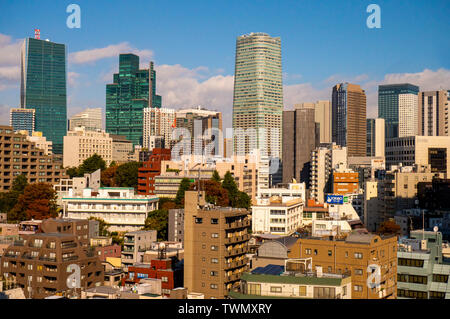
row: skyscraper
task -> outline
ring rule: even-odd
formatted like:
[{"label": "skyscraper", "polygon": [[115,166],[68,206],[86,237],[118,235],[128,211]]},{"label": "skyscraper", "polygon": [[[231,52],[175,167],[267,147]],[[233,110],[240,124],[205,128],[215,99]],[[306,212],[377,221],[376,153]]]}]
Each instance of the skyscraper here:
[{"label": "skyscraper", "polygon": [[449,115],[447,90],[437,90],[435,91],[419,92],[418,99],[418,135],[429,136],[449,136],[449,126],[448,128],[449,120],[448,115]]},{"label": "skyscraper", "polygon": [[236,45],[235,74],[233,106],[234,153],[240,155],[247,154],[253,149],[257,148],[267,152],[266,154],[273,157],[281,158],[281,141],[283,98],[281,52],[281,41],[279,37],[272,37],[264,33],[251,33],[237,37]]},{"label": "skyscraper", "polygon": [[386,139],[391,138],[417,135],[417,108],[419,87],[408,83],[399,84],[381,85],[380,84],[378,92],[378,117],[385,119],[386,131]]},{"label": "skyscraper", "polygon": [[283,179],[283,183],[290,183],[293,177],[299,182],[304,182],[309,186],[310,172],[310,154],[316,146],[316,125],[314,120],[315,116],[315,106],[312,102],[295,105],[295,110],[283,111],[283,134],[282,151],[286,160],[282,162],[283,168],[282,173]]},{"label": "skyscraper", "polygon": [[366,156],[366,95],[359,85],[347,83],[341,83],[333,87],[332,96],[332,141],[343,147],[347,147],[348,157],[358,156]]},{"label": "skyscraper", "polygon": [[67,112],[66,89],[66,48],[64,44],[60,44],[45,40],[27,38],[22,45],[21,58],[21,108],[31,109],[35,109],[35,131],[41,131],[46,138],[53,142],[53,151],[57,154],[62,154],[63,148],[63,138],[66,134],[67,130]]},{"label": "skyscraper", "polygon": [[331,109],[331,105],[330,101],[324,100],[314,103],[315,107],[315,122],[319,124],[319,143],[332,143],[332,136],[331,113],[332,115]]},{"label": "skyscraper", "polygon": [[174,128],[175,118],[175,109],[166,108],[148,107],[143,109],[143,147],[144,147],[150,150],[152,149],[151,145],[153,140],[152,138],[160,138],[164,141],[164,145],[161,145],[162,148],[170,148],[170,144],[172,139],[172,132]]},{"label": "skyscraper", "polygon": [[367,151],[366,156],[373,157],[385,157],[385,120],[381,118],[376,119],[367,119]]},{"label": "skyscraper", "polygon": [[32,109],[12,108],[10,111],[10,126],[12,126],[15,131],[24,130],[28,131],[28,133],[30,136],[35,129],[35,111],[36,110]]},{"label": "skyscraper", "polygon": [[88,131],[93,131],[102,130],[103,125],[102,122],[102,108],[87,108],[81,112],[71,117],[69,123],[69,131],[73,131],[75,127],[84,127]]},{"label": "skyscraper", "polygon": [[156,80],[156,73],[153,69],[153,63],[150,63],[150,69],[139,69],[139,56],[132,54],[120,54],[119,59],[119,73],[114,74],[113,79],[113,84],[106,84],[106,130],[108,133],[125,136],[129,140],[133,142],[133,145],[143,145],[143,109],[147,107],[161,107],[161,97],[155,94]]}]

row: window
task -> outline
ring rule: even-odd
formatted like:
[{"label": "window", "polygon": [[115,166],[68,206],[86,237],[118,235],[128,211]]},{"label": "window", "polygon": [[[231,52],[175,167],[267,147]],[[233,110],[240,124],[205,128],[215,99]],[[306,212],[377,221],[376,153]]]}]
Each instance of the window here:
[{"label": "window", "polygon": [[429,298],[432,299],[445,299],[445,292],[440,292],[430,291],[429,294]]},{"label": "window", "polygon": [[397,277],[397,281],[400,282],[408,282],[408,275],[402,274],[398,274]]},{"label": "window", "polygon": [[424,263],[424,260],[417,259],[399,258],[398,261],[398,266],[416,267],[418,267],[422,268]]},{"label": "window", "polygon": [[211,258],[211,263],[218,263],[218,259],[216,258]]},{"label": "window", "polygon": [[216,284],[210,284],[210,288],[213,289],[218,289],[218,285]]},{"label": "window", "polygon": [[354,271],[355,275],[363,275],[363,270],[361,269],[355,269]]},{"label": "window", "polygon": [[314,255],[317,255],[318,254],[318,250],[316,248],[314,251]]},{"label": "window", "polygon": [[317,299],[334,299],[335,297],[335,288],[325,287],[314,287],[314,298]]},{"label": "window", "polygon": [[255,284],[249,283],[247,287],[248,287],[248,294],[251,295],[261,295],[261,285],[259,284]]},{"label": "window", "polygon": [[330,250],[328,250],[328,256],[332,256],[332,251]]},{"label": "window", "polygon": [[306,296],[307,289],[306,288],[308,287],[304,286],[299,286],[299,296]]},{"label": "window", "polygon": [[427,285],[427,277],[425,276],[412,275],[408,275],[408,282],[412,283],[421,284]]},{"label": "window", "polygon": [[212,276],[218,276],[218,272],[216,271],[211,271],[210,274]]},{"label": "window", "polygon": [[345,257],[348,258],[348,251],[345,252]]},{"label": "window", "polygon": [[347,286],[343,286],[343,291],[342,295],[345,296],[347,295]]},{"label": "window", "polygon": [[310,248],[306,248],[305,250],[305,254],[307,255],[311,255],[311,249]]},{"label": "window", "polygon": [[412,298],[417,299],[427,299],[427,292],[410,290],[398,289],[397,292],[398,297]]},{"label": "window", "polygon": [[218,233],[212,233],[211,236],[211,238],[218,238],[219,237]]},{"label": "window", "polygon": [[202,224],[202,218],[195,218],[195,223],[198,224]]},{"label": "window", "polygon": [[161,277],[162,282],[168,282],[168,277],[166,276],[162,276],[164,277]]},{"label": "window", "polygon": [[218,224],[219,222],[220,221],[216,218],[211,218],[211,224]]},{"label": "window", "polygon": [[448,277],[450,276],[446,275],[438,274],[433,274],[433,282],[437,282],[446,283],[448,282]]},{"label": "window", "polygon": [[360,285],[354,285],[354,291],[358,292],[362,292],[363,291],[363,287]]},{"label": "window", "polygon": [[212,245],[211,248],[212,251],[217,251],[218,250],[218,246],[214,245]]},{"label": "window", "polygon": [[273,293],[281,293],[282,291],[282,287],[280,286],[271,286],[270,288],[270,292]]},{"label": "window", "polygon": [[355,252],[354,254],[354,258],[358,259],[362,259],[363,258],[363,254],[358,252]]}]

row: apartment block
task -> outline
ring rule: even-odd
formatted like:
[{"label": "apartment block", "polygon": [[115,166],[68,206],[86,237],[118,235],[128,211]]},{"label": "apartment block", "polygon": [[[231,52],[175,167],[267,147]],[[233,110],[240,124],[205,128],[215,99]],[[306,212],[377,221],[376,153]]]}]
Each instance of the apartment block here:
[{"label": "apartment block", "polygon": [[144,227],[148,213],[158,208],[158,198],[155,196],[136,195],[133,188],[107,187],[102,187],[95,193],[90,189],[86,188],[81,195],[74,195],[70,194],[66,197],[62,197],[63,209],[63,217],[78,219],[87,219],[90,217],[94,217],[102,219],[110,226],[109,231],[125,232],[138,230]]},{"label": "apartment block", "polygon": [[385,157],[385,120],[382,118],[377,118],[375,119],[367,119],[367,137],[366,144],[367,148],[366,157]]},{"label": "apartment block", "polygon": [[181,242],[184,246],[184,209],[171,209],[169,210],[168,233],[168,240],[172,242]]},{"label": "apartment block", "polygon": [[28,134],[32,134],[35,130],[35,109],[15,108],[10,109],[10,125],[15,131],[26,130]]},{"label": "apartment block", "polygon": [[[351,295],[352,299],[396,299],[397,293],[397,236],[380,236],[368,233],[354,231],[345,238],[337,238],[329,239],[329,237],[319,238],[300,238],[291,250],[291,255],[299,255],[299,258],[312,258],[312,268],[321,267],[323,272],[343,274],[347,274],[351,275],[352,288]],[[379,285],[374,285],[373,288],[368,287],[369,278],[372,274],[372,271],[379,271],[380,275],[380,280]]]},{"label": "apartment block", "polygon": [[53,156],[45,155],[45,151],[36,147],[36,144],[28,140],[26,135],[14,132],[12,127],[8,126],[0,126],[0,191],[8,191],[12,185],[14,178],[19,175],[24,174],[27,178],[29,183],[34,183],[41,182],[55,184],[59,182],[61,178],[66,178],[65,171],[63,169],[63,163],[57,157]]},{"label": "apartment block", "polygon": [[171,157],[171,150],[162,148],[153,148],[152,153],[147,161],[143,162],[142,166],[138,170],[138,194],[145,195],[155,195],[155,176],[161,175],[161,163],[164,161],[170,161]]},{"label": "apartment block", "polygon": [[143,262],[143,256],[146,250],[151,248],[152,243],[157,241],[157,230],[150,230],[148,231],[139,231],[129,232],[124,235],[124,244],[122,252],[122,265],[127,268],[134,264]]},{"label": "apartment block", "polygon": [[86,289],[101,285],[103,281],[103,268],[99,259],[91,252],[86,252],[75,235],[64,233],[40,233],[32,235],[24,236],[24,240],[16,241],[6,249],[1,261],[1,274],[5,277],[7,281],[12,282],[19,288],[23,288],[26,298],[41,299],[54,294],[58,292],[73,296],[81,294],[78,289],[68,288],[66,281],[71,273],[67,271],[69,265],[74,264],[80,267],[81,271],[81,288]]},{"label": "apartment block", "polygon": [[155,146],[161,148],[170,148],[172,139],[172,132],[176,126],[175,117],[176,119],[176,114],[174,109],[164,108],[153,108],[149,107],[143,109],[143,147],[151,151],[153,148],[155,138],[161,138],[164,143],[163,145]]},{"label": "apartment block", "polygon": [[241,274],[248,269],[247,263],[248,243],[250,236],[249,231],[250,223],[247,210],[227,207],[215,207],[205,201],[206,192],[187,191],[185,195],[185,233],[184,246],[185,250],[184,261],[184,286],[190,292],[201,293],[206,298],[225,298],[233,287],[239,286]]},{"label": "apartment block", "polygon": [[447,90],[438,90],[434,91],[419,92],[418,97],[418,135],[427,136],[449,136],[449,105],[448,100],[449,96]]}]

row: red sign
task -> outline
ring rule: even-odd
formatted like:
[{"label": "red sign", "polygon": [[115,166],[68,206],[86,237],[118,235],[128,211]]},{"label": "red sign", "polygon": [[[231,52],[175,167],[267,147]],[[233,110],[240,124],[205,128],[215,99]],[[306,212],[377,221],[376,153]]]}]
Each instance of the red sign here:
[{"label": "red sign", "polygon": [[40,29],[34,29],[35,33],[35,39],[40,39]]}]

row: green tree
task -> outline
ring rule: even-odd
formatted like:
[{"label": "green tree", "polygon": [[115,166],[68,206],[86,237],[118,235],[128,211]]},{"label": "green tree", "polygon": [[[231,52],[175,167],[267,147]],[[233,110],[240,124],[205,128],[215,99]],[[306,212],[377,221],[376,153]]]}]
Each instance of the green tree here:
[{"label": "green tree", "polygon": [[21,194],[23,193],[26,187],[27,185],[28,187],[28,182],[26,176],[23,174],[19,175],[18,175],[14,180],[12,184],[11,191],[14,192]]},{"label": "green tree", "polygon": [[26,186],[23,193],[19,197],[17,203],[8,215],[8,219],[16,221],[21,221],[29,219],[35,219],[39,220],[56,217],[58,211],[58,207],[56,202],[57,198],[56,192],[50,184],[44,183],[33,183]]},{"label": "green tree", "polygon": [[[200,184],[201,190],[205,190],[206,194],[206,201],[215,205],[225,207],[229,206],[229,200],[227,191],[222,187],[221,183],[213,180],[202,180]],[[190,186],[190,190],[198,189],[198,181]]]},{"label": "green tree", "polygon": [[241,191],[239,191],[237,199],[236,206],[234,207],[243,208],[249,210],[251,206],[251,200],[250,196],[246,193]]},{"label": "green tree", "polygon": [[164,209],[159,209],[157,210],[151,211],[148,215],[148,217],[145,222],[144,230],[156,230],[157,232],[157,237],[159,241],[162,241],[167,240],[168,226],[168,211]]},{"label": "green tree", "polygon": [[23,174],[16,177],[13,181],[12,187],[11,187],[10,191],[0,194],[0,212],[7,213],[17,204],[18,199],[21,194],[23,194],[24,190],[28,184],[27,177]]},{"label": "green tree", "polygon": [[116,187],[117,185],[115,181],[115,177],[118,167],[119,166],[111,166],[106,169],[102,171],[101,172],[101,182],[102,186],[107,187]]},{"label": "green tree", "polygon": [[78,167],[71,167],[66,170],[66,174],[69,175],[70,178],[77,177],[81,176],[79,175],[79,171]]},{"label": "green tree", "polygon": [[141,168],[141,163],[139,162],[129,162],[124,164],[123,164],[118,167],[115,173],[114,180],[116,184],[117,185],[121,187],[132,187],[136,189],[137,189],[138,179],[138,170],[140,166]]},{"label": "green tree", "polygon": [[214,181],[219,182],[221,182],[221,178],[218,172],[216,171],[218,170],[214,170],[213,174],[211,179]]},{"label": "green tree", "polygon": [[97,154],[95,154],[90,157],[84,160],[82,164],[79,166],[78,171],[78,176],[82,176],[87,173],[89,174],[99,169],[104,170],[106,169],[106,162]]},{"label": "green tree", "polygon": [[180,183],[180,185],[178,191],[176,195],[175,202],[178,208],[183,208],[184,206],[184,199],[185,193],[190,187],[191,182],[190,181],[188,178],[183,178]]},{"label": "green tree", "polygon": [[233,177],[229,171],[227,171],[225,175],[222,183],[222,187],[228,192],[228,196],[230,200],[230,206],[235,207],[238,201],[239,191],[237,186]]}]

